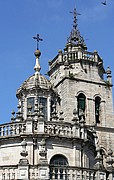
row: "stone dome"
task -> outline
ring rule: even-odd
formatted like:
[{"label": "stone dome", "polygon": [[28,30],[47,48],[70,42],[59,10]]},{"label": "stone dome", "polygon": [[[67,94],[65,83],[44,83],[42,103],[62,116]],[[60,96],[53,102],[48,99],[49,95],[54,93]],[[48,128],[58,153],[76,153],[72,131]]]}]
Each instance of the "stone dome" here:
[{"label": "stone dome", "polygon": [[45,77],[39,73],[38,75],[37,73],[37,77],[35,74],[31,76],[25,81],[24,82],[17,91],[16,95],[21,94],[19,93],[23,91],[23,90],[27,91],[25,90],[31,90],[37,88],[39,88],[45,90],[49,90],[51,86],[51,84],[49,80]]}]

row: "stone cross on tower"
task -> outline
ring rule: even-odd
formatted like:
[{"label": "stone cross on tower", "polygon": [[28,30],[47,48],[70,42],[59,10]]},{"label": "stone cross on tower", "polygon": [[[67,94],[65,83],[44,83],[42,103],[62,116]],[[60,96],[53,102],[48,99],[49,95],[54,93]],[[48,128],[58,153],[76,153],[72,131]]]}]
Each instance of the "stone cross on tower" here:
[{"label": "stone cross on tower", "polygon": [[36,59],[36,63],[34,68],[36,76],[39,74],[41,67],[40,68],[39,58],[41,54],[41,53],[39,49],[39,41],[43,41],[44,40],[40,38],[39,35],[38,33],[36,37],[33,37],[33,39],[35,39],[37,43],[37,49],[34,54],[35,54]]},{"label": "stone cross on tower", "polygon": [[76,12],[76,8],[73,9],[75,10],[69,13],[72,13],[74,17],[73,24],[74,29],[78,28],[77,27],[77,15],[81,15],[81,14]]},{"label": "stone cross on tower", "polygon": [[39,48],[39,41],[43,41],[44,40],[40,38],[39,35],[38,33],[36,37],[33,37],[33,40],[34,38],[37,42],[37,51]]},{"label": "stone cross on tower", "polygon": [[80,33],[80,31],[79,31],[77,26],[78,26],[77,20],[78,22],[77,17],[77,15],[81,15],[79,12],[78,14],[75,7],[74,10],[71,12],[69,12],[73,14],[73,28],[70,34],[70,35],[67,40],[68,43],[72,43],[78,46],[79,45],[81,45],[86,51],[87,49],[87,48],[83,38]]}]

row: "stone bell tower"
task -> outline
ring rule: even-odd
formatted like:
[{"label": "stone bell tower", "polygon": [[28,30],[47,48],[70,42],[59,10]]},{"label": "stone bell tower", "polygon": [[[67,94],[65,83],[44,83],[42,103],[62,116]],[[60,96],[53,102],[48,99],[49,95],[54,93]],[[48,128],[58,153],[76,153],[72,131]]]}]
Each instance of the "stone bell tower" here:
[{"label": "stone bell tower", "polygon": [[[105,70],[103,65],[103,61],[96,50],[92,52],[87,51],[87,48],[83,38],[80,33],[78,29],[77,20],[77,13],[75,8],[74,10],[74,21],[73,28],[68,39],[65,47],[63,52],[59,49],[57,56],[53,60],[49,62],[50,69],[48,73],[50,77],[50,81],[57,90],[60,96],[61,102],[57,109],[61,108],[63,110],[66,121],[69,121],[73,109],[76,109],[79,116],[80,116],[80,113],[83,113],[86,120],[86,124],[91,125],[96,125],[100,127],[114,127],[113,114],[112,84],[111,77],[111,71],[109,67]],[[107,75],[107,78],[104,77]]]},{"label": "stone bell tower", "polygon": [[[103,64],[103,59],[99,55],[97,51],[89,52],[83,38],[80,33],[77,22],[77,13],[75,8],[72,15],[74,15],[73,26],[65,47],[63,51],[59,50],[55,58],[48,63],[50,68],[48,73],[50,77],[50,81],[56,89],[60,97],[60,102],[57,107],[57,111],[60,111],[62,108],[62,112],[64,115],[64,120],[70,123],[72,114],[73,111],[78,117],[80,121],[82,116],[86,124],[89,128],[93,127],[96,132],[97,141],[96,144],[96,148],[98,156],[96,158],[101,164],[104,163],[106,168],[107,160],[105,159],[109,157],[109,151],[114,152],[114,117],[113,112],[112,83],[112,79],[110,67],[105,70]],[[103,169],[103,166],[101,165],[99,168]],[[99,178],[100,180],[100,176],[98,174]]]}]

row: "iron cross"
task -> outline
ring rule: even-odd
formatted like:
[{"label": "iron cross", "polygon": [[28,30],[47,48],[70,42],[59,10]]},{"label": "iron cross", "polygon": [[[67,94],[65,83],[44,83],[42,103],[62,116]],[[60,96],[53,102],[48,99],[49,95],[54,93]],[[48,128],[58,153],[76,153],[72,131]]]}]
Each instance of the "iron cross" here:
[{"label": "iron cross", "polygon": [[76,12],[76,8],[75,7],[73,12],[69,12],[73,14],[74,18],[74,24],[73,26],[76,30],[77,26],[77,17],[75,16],[80,15],[82,14]]},{"label": "iron cross", "polygon": [[40,38],[39,35],[38,33],[36,37],[33,37],[33,40],[34,38],[37,42],[37,51],[39,48],[39,41],[43,41],[44,40]]}]

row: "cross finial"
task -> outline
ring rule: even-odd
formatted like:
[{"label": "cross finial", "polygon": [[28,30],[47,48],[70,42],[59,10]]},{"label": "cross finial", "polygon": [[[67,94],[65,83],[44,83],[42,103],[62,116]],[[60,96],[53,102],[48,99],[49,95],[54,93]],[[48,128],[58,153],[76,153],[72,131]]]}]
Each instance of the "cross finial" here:
[{"label": "cross finial", "polygon": [[43,41],[43,39],[39,37],[39,35],[38,33],[36,37],[33,37],[33,40],[34,38],[37,42],[37,51],[39,48],[39,41]]},{"label": "cross finial", "polygon": [[74,17],[73,24],[74,22],[73,26],[75,30],[77,27],[77,15],[81,15],[81,14],[76,12],[76,8],[73,9],[75,10],[69,13],[72,13]]}]

